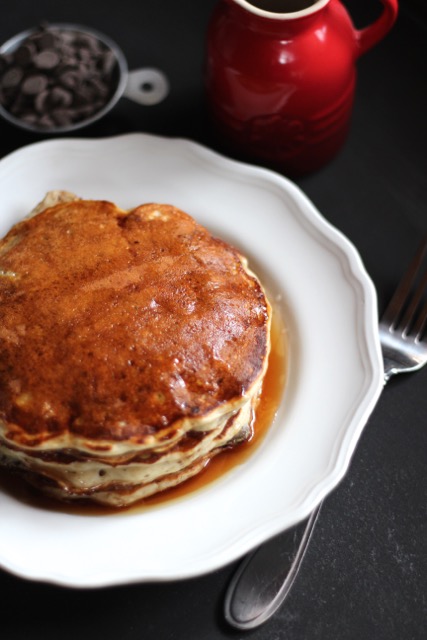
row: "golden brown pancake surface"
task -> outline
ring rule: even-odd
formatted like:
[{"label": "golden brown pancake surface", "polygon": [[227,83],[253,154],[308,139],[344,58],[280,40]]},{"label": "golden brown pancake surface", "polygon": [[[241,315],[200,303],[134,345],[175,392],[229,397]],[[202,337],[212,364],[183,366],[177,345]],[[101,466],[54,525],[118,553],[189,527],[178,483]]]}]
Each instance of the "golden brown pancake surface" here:
[{"label": "golden brown pancake surface", "polygon": [[236,250],[214,237],[185,213],[170,205],[148,204],[127,212],[106,201],[77,200],[58,204],[16,225],[0,244],[0,418],[7,426],[7,442],[33,447],[65,435],[71,447],[74,436],[88,439],[101,450],[109,442],[158,443],[169,438],[185,419],[201,418],[222,405],[240,400],[264,372],[268,348],[269,306],[258,280],[249,273]]}]

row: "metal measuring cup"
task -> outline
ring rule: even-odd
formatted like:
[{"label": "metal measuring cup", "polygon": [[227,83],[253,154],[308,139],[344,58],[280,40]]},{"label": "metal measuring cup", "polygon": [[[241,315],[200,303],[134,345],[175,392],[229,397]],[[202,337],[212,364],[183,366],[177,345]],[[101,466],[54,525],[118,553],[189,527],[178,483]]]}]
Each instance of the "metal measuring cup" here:
[{"label": "metal measuring cup", "polygon": [[[97,41],[112,58],[114,69],[109,95],[99,107],[87,116],[83,116],[70,123],[55,123],[51,126],[44,126],[14,114],[0,100],[0,114],[4,119],[18,127],[32,132],[46,134],[54,134],[71,132],[87,126],[101,119],[114,107],[121,97],[125,97],[141,105],[148,106],[157,104],[166,98],[169,91],[169,83],[163,72],[154,68],[143,68],[129,71],[127,61],[120,47],[111,39],[97,30],[76,24],[62,23],[55,23],[44,27],[46,33],[57,34],[66,34],[70,37],[88,36]],[[40,28],[35,27],[17,34],[5,42],[0,48],[0,55],[5,60],[12,57],[20,49],[24,48],[29,39],[40,32]],[[32,88],[37,93],[37,85]],[[50,61],[45,60],[45,66]]]}]

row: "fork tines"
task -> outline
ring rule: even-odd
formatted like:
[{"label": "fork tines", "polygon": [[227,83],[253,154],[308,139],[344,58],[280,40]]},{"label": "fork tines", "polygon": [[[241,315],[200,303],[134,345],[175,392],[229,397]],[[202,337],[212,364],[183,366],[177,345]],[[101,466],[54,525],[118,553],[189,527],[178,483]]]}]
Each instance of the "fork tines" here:
[{"label": "fork tines", "polygon": [[421,340],[427,324],[427,266],[425,265],[427,254],[427,235],[423,240],[408,269],[398,286],[382,317],[382,322],[389,324],[391,331],[400,331],[404,336],[409,335],[414,336],[417,340]]}]

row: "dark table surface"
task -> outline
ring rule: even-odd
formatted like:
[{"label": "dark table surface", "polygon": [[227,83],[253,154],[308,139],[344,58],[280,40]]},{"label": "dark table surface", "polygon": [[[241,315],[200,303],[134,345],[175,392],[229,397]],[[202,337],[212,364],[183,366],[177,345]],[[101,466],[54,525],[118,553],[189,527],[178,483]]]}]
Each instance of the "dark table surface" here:
[{"label": "dark table surface", "polygon": [[[394,379],[381,397],[363,433],[344,480],[326,500],[305,561],[286,605],[262,628],[249,632],[236,632],[228,628],[222,618],[223,596],[237,562],[202,577],[168,584],[145,584],[90,590],[75,590],[27,581],[0,570],[0,637],[4,640],[68,639],[173,640],[243,638],[258,640],[360,640],[421,640],[427,636],[427,370]],[[427,22],[423,2],[402,0],[399,18],[390,36],[358,62],[358,85],[351,132],[343,151],[326,168],[297,181],[322,214],[354,242],[377,289],[381,309],[423,234],[427,233]],[[172,87],[169,97],[157,107],[142,108],[123,99],[109,116],[78,135],[100,137],[135,131],[190,138],[221,151],[208,125],[203,102],[202,66],[206,26],[216,0],[201,0],[191,3],[122,0],[116,4],[92,0],[75,0],[69,3],[46,0],[3,0],[0,42],[43,20],[76,22],[97,28],[119,42],[132,69],[142,65],[160,67],[168,76]],[[0,122],[0,156],[38,139]],[[358,27],[378,16],[381,3],[371,0],[346,2]]]}]

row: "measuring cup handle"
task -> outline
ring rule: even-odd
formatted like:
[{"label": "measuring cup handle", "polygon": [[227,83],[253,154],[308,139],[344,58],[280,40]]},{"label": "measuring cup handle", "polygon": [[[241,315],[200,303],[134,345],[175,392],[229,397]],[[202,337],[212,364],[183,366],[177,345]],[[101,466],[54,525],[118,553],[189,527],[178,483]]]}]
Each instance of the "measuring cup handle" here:
[{"label": "measuring cup handle", "polygon": [[370,25],[360,30],[355,30],[357,49],[357,57],[359,57],[365,53],[379,42],[391,29],[397,17],[398,9],[398,0],[380,0],[384,6],[383,10],[379,18]]},{"label": "measuring cup handle", "polygon": [[169,92],[169,84],[167,79],[163,72],[153,68],[144,68],[135,70],[129,72],[126,86],[123,95],[129,99],[141,105],[149,106],[157,104],[165,99]]}]

